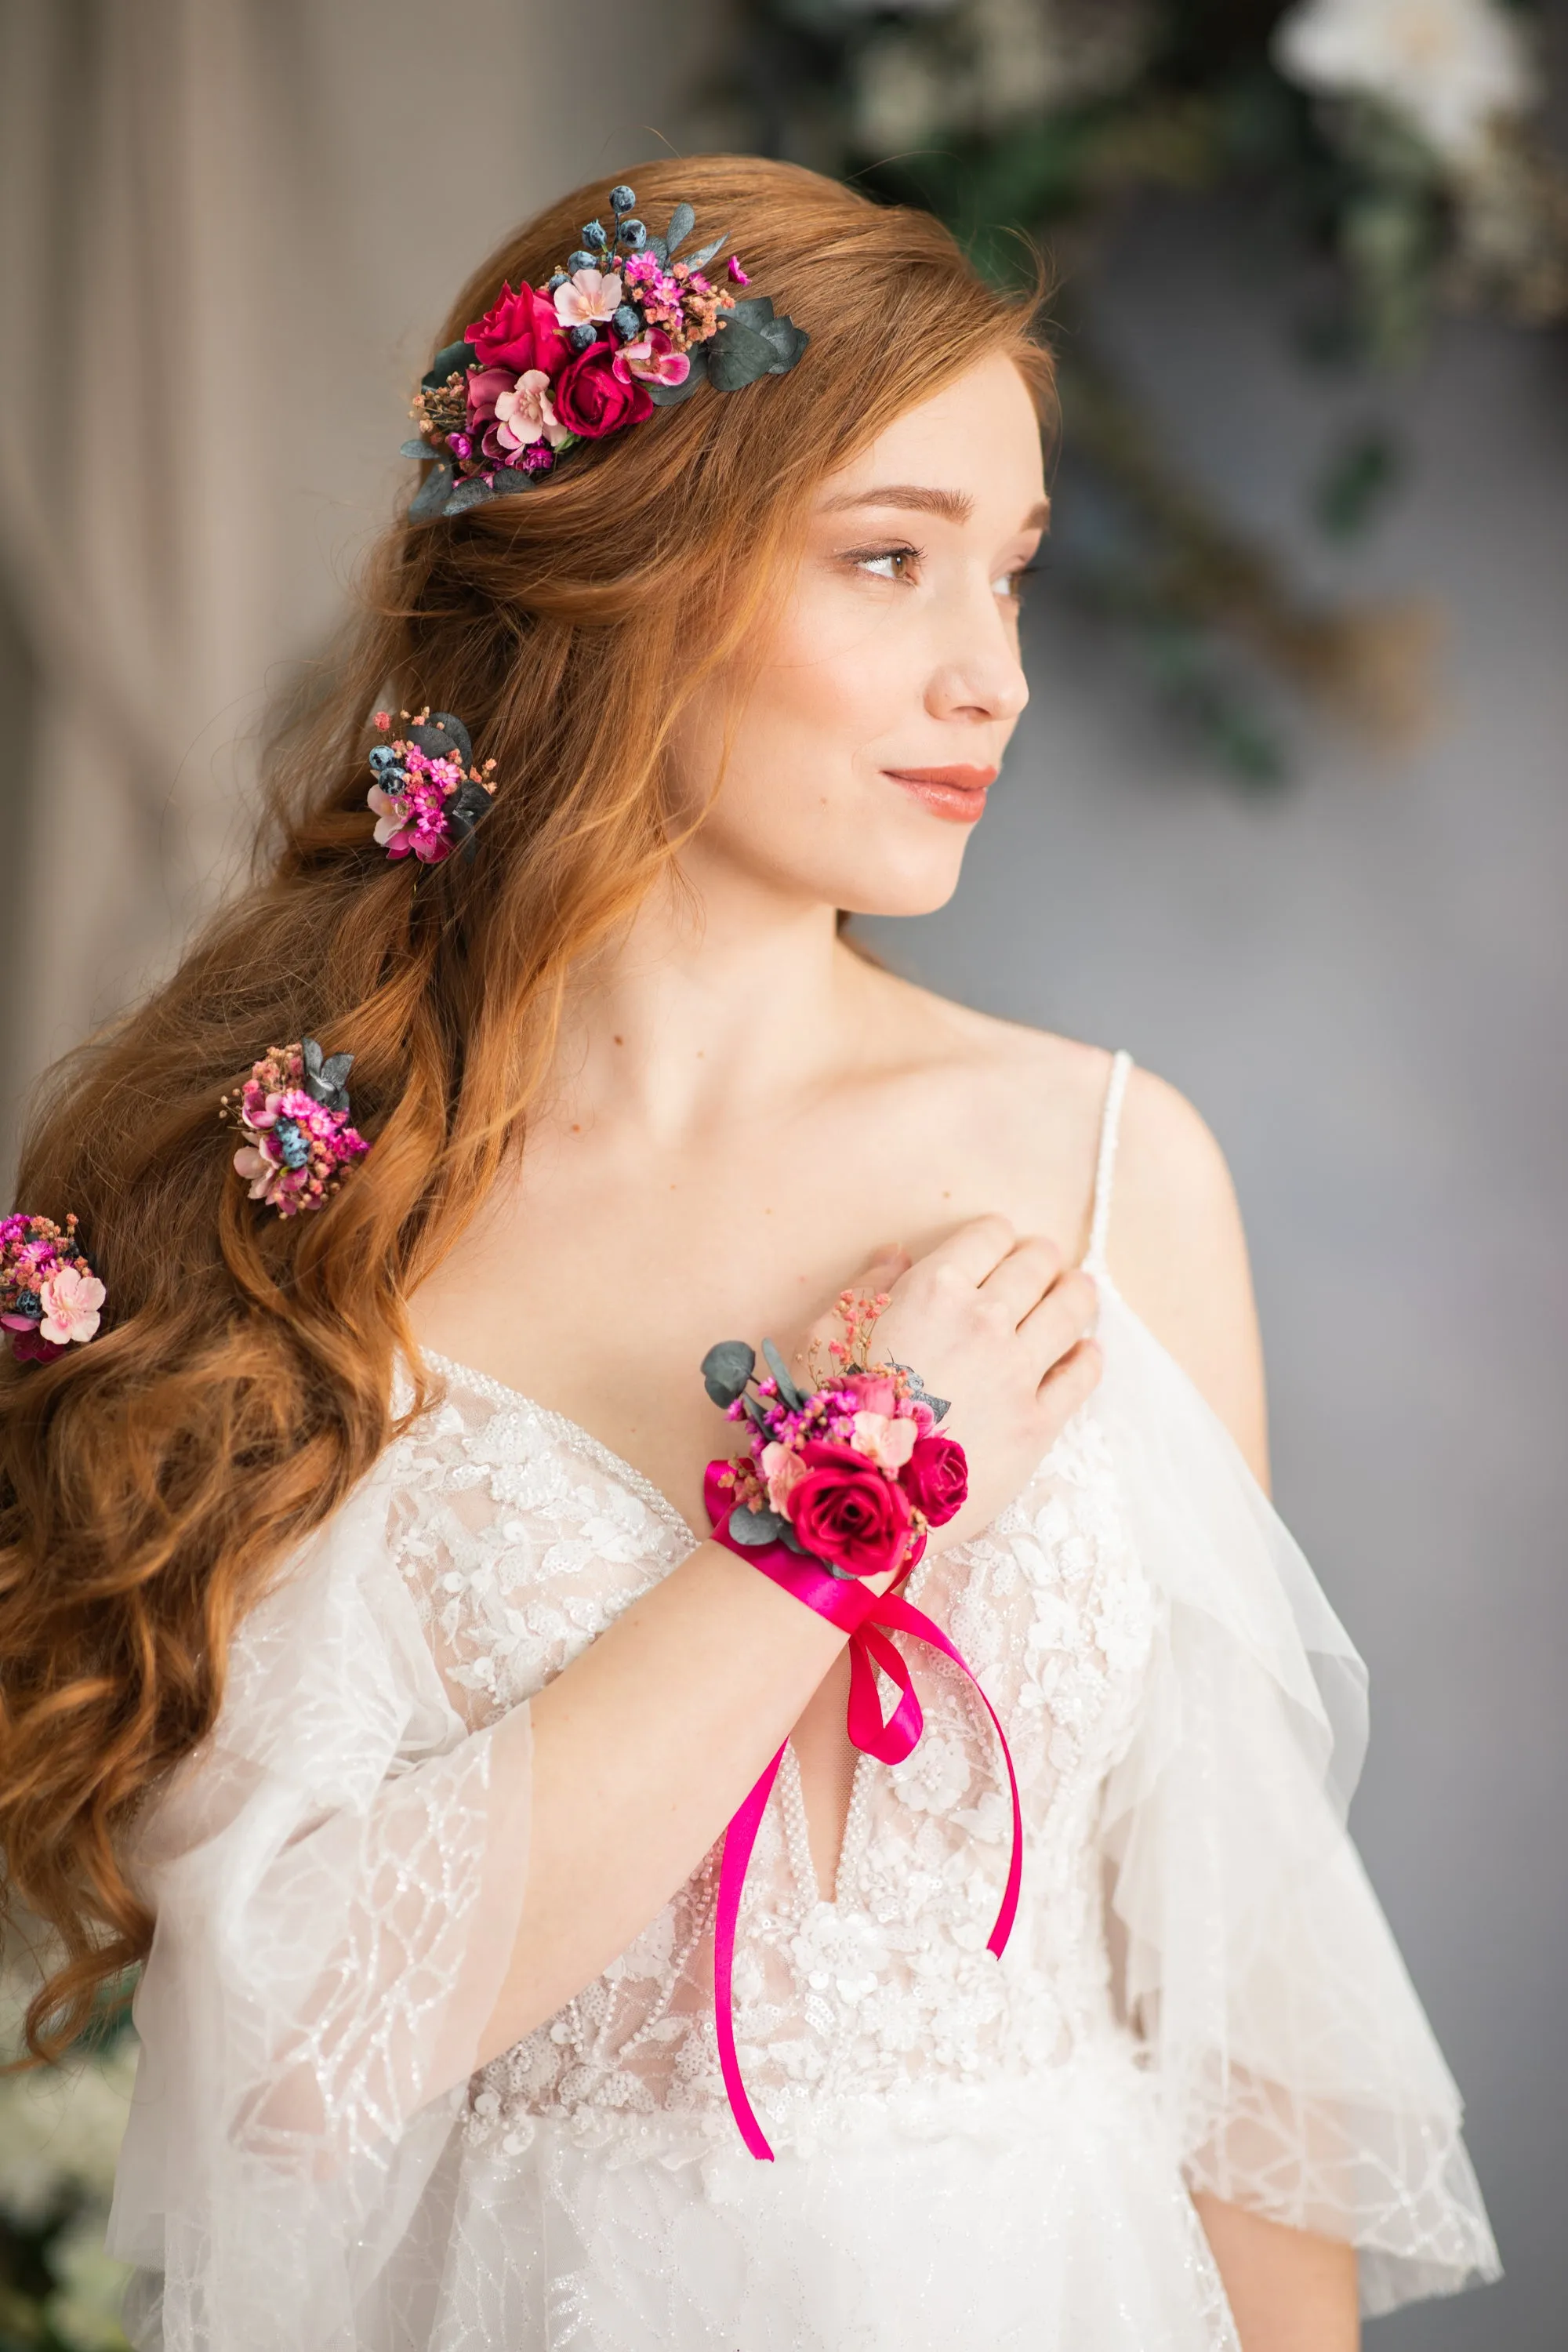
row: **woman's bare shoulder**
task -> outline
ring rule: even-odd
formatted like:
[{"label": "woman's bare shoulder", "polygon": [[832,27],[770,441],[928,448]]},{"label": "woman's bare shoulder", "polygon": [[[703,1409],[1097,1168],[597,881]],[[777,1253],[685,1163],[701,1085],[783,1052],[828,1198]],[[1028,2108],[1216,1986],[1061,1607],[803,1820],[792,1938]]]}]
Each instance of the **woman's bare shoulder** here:
[{"label": "woman's bare shoulder", "polygon": [[[1130,1073],[1121,1114],[1106,1258],[1121,1296],[1183,1367],[1232,1433],[1260,1480],[1267,1479],[1267,1425],[1261,1354],[1246,1241],[1233,1182],[1223,1151],[1199,1111],[1173,1085],[1136,1065]],[[960,1072],[954,1091],[965,1107],[971,1147],[984,1152],[994,1168],[999,1206],[1039,1196],[1078,1205],[1079,1246],[1087,1244],[1102,1118],[1113,1058],[1110,1049],[977,1011],[924,991],[913,991],[931,1055]],[[1064,1238],[1072,1222],[1059,1208],[1049,1228]]]}]

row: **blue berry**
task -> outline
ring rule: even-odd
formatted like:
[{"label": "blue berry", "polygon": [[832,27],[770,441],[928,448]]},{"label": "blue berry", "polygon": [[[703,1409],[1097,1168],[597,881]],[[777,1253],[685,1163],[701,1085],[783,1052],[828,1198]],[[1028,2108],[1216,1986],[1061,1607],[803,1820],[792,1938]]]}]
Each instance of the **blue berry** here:
[{"label": "blue berry", "polygon": [[369,752],[369,764],[377,776],[384,776],[387,772],[399,767],[398,754],[389,744],[377,744]]},{"label": "blue berry", "polygon": [[558,271],[548,279],[545,290],[552,294],[562,286],[569,282],[567,272]]},{"label": "blue berry", "polygon": [[590,251],[580,249],[570,256],[567,267],[569,272],[574,273],[580,269],[595,268],[597,264],[597,256]]},{"label": "blue berry", "polygon": [[583,246],[601,253],[607,244],[606,232],[601,223],[596,220],[584,226],[581,232]]},{"label": "blue berry", "polygon": [[574,351],[581,352],[589,349],[597,339],[596,329],[593,325],[583,323],[571,326],[566,329],[566,338]]},{"label": "blue berry", "polygon": [[280,1147],[285,1166],[290,1170],[297,1170],[305,1166],[310,1159],[309,1140],[293,1119],[280,1118],[276,1123],[275,1131]]},{"label": "blue berry", "polygon": [[644,320],[636,308],[627,303],[623,303],[615,311],[612,322],[618,338],[624,342],[630,342],[638,339],[644,331]]},{"label": "blue berry", "polygon": [[647,234],[646,225],[637,219],[622,220],[618,232],[619,242],[629,251],[636,252],[641,250],[647,243]]},{"label": "blue berry", "polygon": [[13,1311],[32,1319],[41,1320],[43,1310],[41,1297],[38,1293],[28,1289],[22,1289],[16,1294]]},{"label": "blue berry", "polygon": [[633,210],[637,202],[634,191],[626,184],[617,184],[610,192],[608,202],[613,209],[618,215]]}]

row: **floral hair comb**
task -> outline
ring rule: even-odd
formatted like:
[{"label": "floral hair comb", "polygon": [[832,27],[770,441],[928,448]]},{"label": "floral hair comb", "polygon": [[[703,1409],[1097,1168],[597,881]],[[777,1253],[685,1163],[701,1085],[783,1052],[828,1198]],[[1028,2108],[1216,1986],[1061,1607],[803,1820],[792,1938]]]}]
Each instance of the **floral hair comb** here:
[{"label": "floral hair comb", "polygon": [[[449,712],[432,714],[427,708],[412,719],[406,711],[399,715],[408,723],[404,736],[374,746],[368,756],[374,780],[366,797],[377,818],[374,837],[394,861],[411,856],[428,865],[443,861],[457,848],[471,858],[475,827],[492,804],[494,760],[475,765],[470,739],[462,722]],[[387,711],[374,713],[375,727],[390,736],[392,720]]]},{"label": "floral hair comb", "polygon": [[[437,461],[408,509],[411,520],[455,515],[492,498],[526,489],[583,440],[605,437],[688,398],[705,383],[724,393],[794,368],[810,339],[763,296],[737,297],[703,274],[728,241],[723,234],[677,259],[696,225],[691,205],[677,204],[660,237],[634,216],[635,192],[622,184],[609,191],[612,227],[596,219],[583,226],[581,247],[542,289],[504,287],[493,308],[437,355],[413,404],[419,436],[403,443],[404,457]],[[733,254],[726,272],[735,289],[751,282]]]},{"label": "floral hair comb", "polygon": [[17,1213],[0,1219],[0,1327],[7,1335],[12,1354],[20,1361],[48,1361],[65,1353],[71,1343],[85,1344],[98,1333],[107,1293],[78,1241],[76,1214],[68,1214],[64,1229],[47,1218]]},{"label": "floral hair comb", "polygon": [[219,1118],[237,1121],[247,1139],[234,1156],[234,1170],[249,1183],[249,1198],[268,1202],[285,1218],[320,1207],[340,1186],[342,1171],[370,1150],[367,1140],[350,1124],[350,1105],[345,1081],[354,1057],[345,1053],[324,1058],[319,1042],[308,1037],[285,1048],[272,1048],[256,1064],[237,1099],[226,1094],[221,1099]]}]

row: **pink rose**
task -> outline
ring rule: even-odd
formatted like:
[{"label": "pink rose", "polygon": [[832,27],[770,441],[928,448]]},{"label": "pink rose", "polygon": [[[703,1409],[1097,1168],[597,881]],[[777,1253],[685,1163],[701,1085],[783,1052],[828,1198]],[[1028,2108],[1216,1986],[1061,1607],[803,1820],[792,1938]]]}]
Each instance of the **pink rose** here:
[{"label": "pink rose", "polygon": [[942,1526],[954,1516],[967,1497],[967,1465],[963,1448],[954,1439],[932,1434],[919,1437],[900,1475],[900,1486],[913,1505],[922,1512],[931,1526]]},{"label": "pink rose", "polygon": [[68,1265],[55,1268],[40,1282],[38,1293],[44,1312],[37,1329],[41,1339],[57,1346],[89,1341],[97,1333],[107,1293],[103,1283],[95,1276]]},{"label": "pink rose", "polygon": [[905,1559],[910,1527],[910,1504],[900,1487],[850,1448],[813,1440],[799,1450],[805,1472],[789,1494],[789,1515],[795,1532],[807,1553],[857,1578],[875,1576],[900,1567]]},{"label": "pink rose", "polygon": [[857,1409],[880,1415],[893,1415],[898,1401],[893,1381],[888,1376],[857,1372],[847,1375],[837,1384],[855,1396]]},{"label": "pink rose", "polygon": [[500,295],[489,311],[465,330],[466,339],[473,348],[480,370],[504,369],[511,381],[530,370],[540,369],[552,378],[567,362],[568,351],[552,301],[526,285],[514,294],[505,282]]},{"label": "pink rose", "polygon": [[624,382],[615,372],[616,352],[610,344],[600,341],[574,357],[553,386],[553,404],[560,422],[569,432],[588,438],[603,437],[651,416],[654,405],[647,387],[639,382]]}]

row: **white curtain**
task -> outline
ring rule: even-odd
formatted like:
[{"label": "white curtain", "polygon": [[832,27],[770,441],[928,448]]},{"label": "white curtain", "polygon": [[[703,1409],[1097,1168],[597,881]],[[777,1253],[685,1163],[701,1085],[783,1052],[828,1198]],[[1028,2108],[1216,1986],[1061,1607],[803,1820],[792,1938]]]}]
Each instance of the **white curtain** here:
[{"label": "white curtain", "polygon": [[39,1067],[158,973],[245,856],[255,730],[270,689],[322,640],[399,480],[408,398],[457,285],[504,231],[566,184],[622,171],[680,136],[710,16],[669,0],[451,0],[434,9],[405,0],[0,0],[0,596],[28,709],[2,712],[5,1020],[0,1038],[0,1166],[6,1165],[21,1093]]}]

